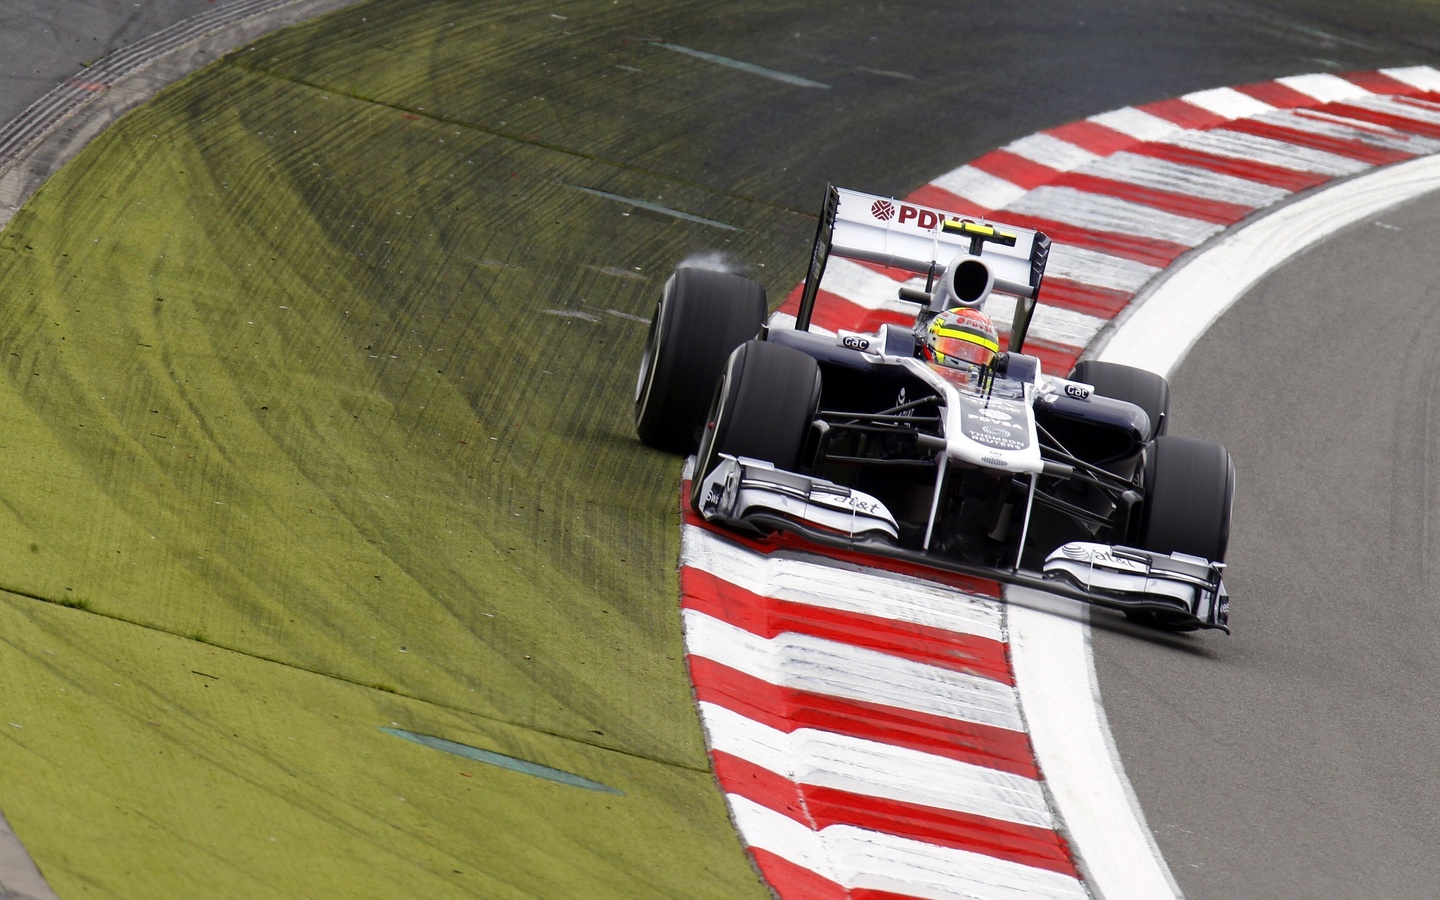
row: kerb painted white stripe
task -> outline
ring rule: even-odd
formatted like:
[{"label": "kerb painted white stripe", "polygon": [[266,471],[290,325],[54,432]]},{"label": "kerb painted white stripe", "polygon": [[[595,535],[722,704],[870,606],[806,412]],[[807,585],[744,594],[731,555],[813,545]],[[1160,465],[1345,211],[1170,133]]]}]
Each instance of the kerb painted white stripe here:
[{"label": "kerb painted white stripe", "polygon": [[1193,105],[1232,120],[1260,115],[1276,108],[1230,87],[1221,87],[1183,95],[1181,99]]},{"label": "kerb painted white stripe", "polygon": [[1440,91],[1440,71],[1428,66],[1416,66],[1414,67],[1390,68],[1379,70],[1384,74],[1401,82],[1426,91]]},{"label": "kerb painted white stripe", "polygon": [[807,728],[788,733],[763,725],[718,705],[703,702],[699,705],[711,739],[711,750],[729,753],[798,783],[918,805],[967,813],[1007,822],[1053,830],[1056,824],[1039,781],[910,749],[836,733]]},{"label": "kerb painted white stripe", "polygon": [[969,595],[929,582],[837,561],[803,560],[777,554],[766,556],[747,549],[696,526],[685,526],[682,545],[682,564],[698,569],[759,596],[920,625],[1002,641],[1002,609],[999,602]]},{"label": "kerb painted white stripe", "polygon": [[1135,108],[1128,107],[1091,116],[1088,121],[1098,124],[1134,138],[1141,142],[1161,141],[1183,130],[1181,126],[1154,115]]},{"label": "kerb painted white stripe", "polygon": [[[770,330],[785,329],[793,329],[797,320],[794,315],[777,311],[771,315],[766,325]],[[835,336],[837,332],[812,323],[809,329],[811,333]]]},{"label": "kerb painted white stripe", "polygon": [[749,845],[764,849],[853,890],[865,889],[939,900],[1083,900],[1089,896],[1078,881],[1070,876],[957,849],[946,848],[849,826],[833,826],[817,833],[792,819],[736,794],[726,795],[737,827]]},{"label": "kerb painted white stripe", "polygon": [[848,700],[864,702],[1018,731],[1025,730],[1014,689],[999,682],[924,664],[830,640],[789,633],[768,640],[694,610],[684,610],[683,620],[689,654],[717,662],[770,684]]},{"label": "kerb painted white stripe", "polygon": [[1323,103],[1348,101],[1373,95],[1370,91],[1348,80],[1332,74],[1321,73],[1277,78],[1277,82],[1296,91],[1311,97]]},{"label": "kerb painted white stripe", "polygon": [[967,164],[934,180],[932,184],[988,210],[998,210],[1024,195],[1026,189]]},{"label": "kerb painted white stripe", "polygon": [[1021,157],[1059,171],[1071,171],[1096,160],[1097,155],[1066,141],[1045,133],[1038,133],[1020,139],[1009,144],[1004,149]]},{"label": "kerb painted white stripe", "polygon": [[[1047,306],[1042,303],[1035,308],[1028,335],[1029,339],[1039,339],[1055,344],[1077,348],[1085,347],[1106,324],[1106,320],[1056,306]],[[1013,322],[1015,308],[1014,303],[1009,296],[996,295],[984,308],[986,313],[1001,332],[1007,332]]]}]

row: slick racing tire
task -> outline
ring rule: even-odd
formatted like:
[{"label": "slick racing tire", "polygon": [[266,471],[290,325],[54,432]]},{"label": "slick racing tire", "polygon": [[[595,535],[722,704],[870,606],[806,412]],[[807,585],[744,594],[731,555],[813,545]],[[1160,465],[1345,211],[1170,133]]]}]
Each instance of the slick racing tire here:
[{"label": "slick racing tire", "polygon": [[654,311],[638,374],[635,399],[636,430],[643,443],[664,451],[687,454],[696,450],[700,426],[732,349],[758,334],[768,313],[765,289],[755,281],[734,274],[681,266],[668,279]]},{"label": "slick racing tire", "polygon": [[[1235,477],[1233,462],[1227,450],[1218,443],[1195,438],[1165,435],[1157,438],[1147,451],[1144,479],[1145,497],[1137,544],[1142,549],[1164,553],[1181,552],[1223,563],[1228,546]],[[1194,627],[1179,625],[1164,614],[1150,611],[1126,611],[1127,618],[1150,625],[1169,628]]]},{"label": "slick racing tire", "polygon": [[1169,407],[1169,385],[1165,378],[1150,371],[1120,364],[1093,360],[1083,360],[1075,366],[1070,376],[1070,380],[1091,385],[1099,396],[1132,403],[1145,411],[1152,425],[1146,442],[1166,433]]},{"label": "slick racing tire", "polygon": [[699,513],[700,485],[718,463],[720,453],[749,457],[772,463],[779,469],[796,471],[808,433],[818,409],[821,385],[819,366],[812,357],[796,349],[753,339],[736,348],[729,359],[704,426],[692,480],[691,505]]}]

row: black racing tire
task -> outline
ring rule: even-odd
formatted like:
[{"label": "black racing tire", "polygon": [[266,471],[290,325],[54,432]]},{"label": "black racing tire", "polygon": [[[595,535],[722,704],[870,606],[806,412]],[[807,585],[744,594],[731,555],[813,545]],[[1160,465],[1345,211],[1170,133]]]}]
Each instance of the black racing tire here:
[{"label": "black racing tire", "polygon": [[736,348],[729,358],[705,423],[692,478],[691,506],[699,512],[700,484],[719,462],[719,453],[749,457],[773,463],[777,468],[793,471],[799,468],[806,438],[819,406],[821,376],[817,361],[798,349],[753,339]]},{"label": "black racing tire", "polygon": [[[1165,435],[1157,438],[1147,450],[1144,477],[1145,497],[1137,543],[1141,549],[1164,553],[1181,552],[1223,563],[1228,547],[1235,478],[1233,461],[1225,448],[1217,443],[1195,438]],[[1127,618],[1148,625],[1175,630],[1186,630],[1195,627],[1190,620],[1150,611],[1126,611]]]},{"label": "black racing tire", "polygon": [[768,307],[764,288],[753,280],[730,273],[681,266],[667,280],[652,317],[636,385],[635,418],[637,433],[643,443],[663,451],[688,454],[697,448],[700,427],[731,350],[757,335],[764,323]]},{"label": "black racing tire", "polygon": [[1169,385],[1164,377],[1150,371],[1120,364],[1094,360],[1081,360],[1071,372],[1070,380],[1092,385],[1097,395],[1131,403],[1145,411],[1152,427],[1146,439],[1147,443],[1166,433],[1170,399]]},{"label": "black racing tire", "polygon": [[1158,438],[1147,450],[1144,507],[1141,518],[1139,544],[1142,549],[1165,553],[1180,552],[1202,557],[1215,562],[1223,562],[1228,545],[1235,476],[1233,462],[1227,450],[1221,444],[1196,438],[1166,435]]}]

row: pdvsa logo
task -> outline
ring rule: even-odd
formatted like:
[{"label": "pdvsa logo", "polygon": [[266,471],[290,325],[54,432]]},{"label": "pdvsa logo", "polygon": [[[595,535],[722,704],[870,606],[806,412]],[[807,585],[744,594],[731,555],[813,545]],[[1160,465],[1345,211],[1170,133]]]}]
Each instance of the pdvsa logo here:
[{"label": "pdvsa logo", "polygon": [[933,230],[941,224],[942,218],[940,214],[932,210],[917,207],[906,204],[902,204],[899,210],[898,219],[898,225],[913,222],[915,227],[924,230]]},{"label": "pdvsa logo", "polygon": [[888,221],[895,216],[895,207],[889,200],[877,200],[872,204],[871,211],[874,217],[882,221]]}]

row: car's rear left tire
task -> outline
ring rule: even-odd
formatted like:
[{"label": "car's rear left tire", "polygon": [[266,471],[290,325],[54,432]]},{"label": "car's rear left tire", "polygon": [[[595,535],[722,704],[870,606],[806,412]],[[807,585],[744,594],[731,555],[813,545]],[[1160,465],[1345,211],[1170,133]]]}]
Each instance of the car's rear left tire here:
[{"label": "car's rear left tire", "polygon": [[729,358],[705,422],[692,479],[691,505],[699,512],[700,484],[718,463],[720,453],[753,458],[773,463],[777,468],[793,471],[799,468],[806,438],[818,408],[822,380],[817,362],[797,349],[753,339],[737,347]]},{"label": "car's rear left tire", "polygon": [[667,280],[653,315],[638,373],[635,401],[636,430],[642,442],[654,448],[677,453],[692,453],[697,447],[700,427],[731,350],[759,333],[768,310],[764,288],[753,280],[729,273],[682,266]]}]

